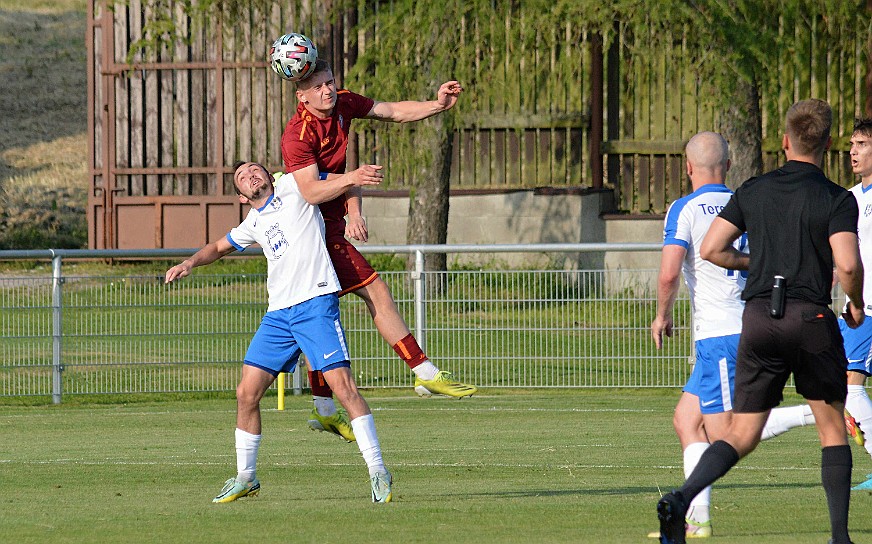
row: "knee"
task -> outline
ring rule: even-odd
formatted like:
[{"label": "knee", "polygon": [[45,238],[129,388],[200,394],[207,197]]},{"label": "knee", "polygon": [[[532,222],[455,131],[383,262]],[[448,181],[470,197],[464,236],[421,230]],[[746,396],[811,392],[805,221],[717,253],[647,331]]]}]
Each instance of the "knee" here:
[{"label": "knee", "polygon": [[237,386],[236,395],[238,408],[255,408],[259,405],[260,395],[250,387],[243,383],[241,383]]},{"label": "knee", "polygon": [[355,384],[350,380],[343,379],[338,381],[338,383],[331,384],[334,394],[340,402],[358,397],[360,396]]},{"label": "knee", "polygon": [[744,435],[746,434],[738,435],[733,434],[725,440],[737,451],[741,459],[754,450],[760,442],[760,435]]},{"label": "knee", "polygon": [[388,299],[392,300],[392,295],[390,289],[386,283],[381,277],[377,277],[368,287],[372,298],[380,300],[383,299]]}]

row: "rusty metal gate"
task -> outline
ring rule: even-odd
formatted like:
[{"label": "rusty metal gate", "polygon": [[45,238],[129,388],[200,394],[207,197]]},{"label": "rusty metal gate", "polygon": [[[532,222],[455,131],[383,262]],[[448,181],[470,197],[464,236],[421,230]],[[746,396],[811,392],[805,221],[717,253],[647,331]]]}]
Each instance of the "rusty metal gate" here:
[{"label": "rusty metal gate", "polygon": [[[88,63],[88,168],[91,181],[88,205],[89,248],[197,248],[216,238],[241,221],[248,208],[239,202],[233,190],[231,165],[239,158],[257,160],[274,169],[282,165],[278,142],[285,122],[296,107],[292,87],[273,75],[264,56],[269,41],[285,31],[275,21],[308,30],[313,2],[286,2],[274,9],[274,17],[226,32],[219,17],[213,28],[191,29],[188,17],[175,5],[172,18],[190,37],[185,43],[126,59],[129,46],[143,37],[143,25],[154,16],[146,0],[115,3],[105,0],[89,0],[87,33]],[[342,33],[343,21],[320,28],[320,33]],[[337,78],[342,75],[343,63],[336,63]],[[260,49],[251,44],[267,44]]]}]

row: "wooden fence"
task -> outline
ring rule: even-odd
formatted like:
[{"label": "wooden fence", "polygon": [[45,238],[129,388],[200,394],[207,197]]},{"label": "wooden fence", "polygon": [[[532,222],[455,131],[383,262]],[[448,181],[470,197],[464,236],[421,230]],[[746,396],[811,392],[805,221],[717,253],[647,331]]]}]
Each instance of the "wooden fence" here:
[{"label": "wooden fence", "polygon": [[[169,3],[175,23],[189,31],[190,41],[127,60],[128,47],[142,37],[143,25],[156,18],[147,0],[112,4],[106,0],[89,0],[88,48],[90,213],[90,247],[193,247],[215,238],[245,212],[234,196],[230,167],[236,159],[252,159],[278,169],[282,166],[279,145],[282,129],[297,107],[292,87],[272,73],[264,57],[271,41],[290,29],[308,34],[330,58],[340,84],[357,55],[346,45],[359,15],[353,12],[328,22],[317,18],[318,1],[292,0],[276,4],[268,15],[251,12],[249,18],[228,28],[219,18],[209,28],[195,29],[177,4]],[[557,44],[528,61],[538,67],[532,71],[522,60],[492,64],[477,60],[476,71],[504,91],[504,98],[484,104],[474,101],[475,88],[461,102],[451,175],[451,188],[485,190],[540,187],[607,187],[615,190],[620,211],[657,214],[688,189],[682,156],[684,141],[699,130],[718,130],[721,117],[693,71],[681,64],[682,42],[657,54],[637,55],[632,44],[649,36],[631,35],[619,25],[613,34],[604,37],[567,26],[553,29],[549,43]],[[791,30],[808,38],[807,46],[797,51],[773,52],[773,70],[778,70],[777,85],[762,89],[765,166],[777,164],[783,113],[795,99],[814,96],[827,99],[834,106],[836,135],[849,136],[853,118],[862,113],[867,39],[861,29],[843,29],[856,47],[836,53],[816,42],[816,21]],[[384,163],[390,173],[384,189],[403,189],[414,172],[397,167],[391,129],[378,123],[360,123],[349,148],[350,168],[360,161]],[[498,3],[491,24],[504,25],[507,48],[522,38],[518,3]],[[847,185],[852,180],[843,137],[828,158],[829,175]],[[367,94],[379,99],[376,85]]]}]

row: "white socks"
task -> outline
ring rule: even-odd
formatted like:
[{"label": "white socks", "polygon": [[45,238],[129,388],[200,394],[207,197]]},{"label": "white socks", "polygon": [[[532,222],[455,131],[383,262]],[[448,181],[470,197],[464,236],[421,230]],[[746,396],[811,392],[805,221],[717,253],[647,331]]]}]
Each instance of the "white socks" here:
[{"label": "white socks", "polygon": [[333,397],[313,396],[314,405],[317,412],[320,416],[329,416],[335,414],[337,410]]},{"label": "white socks", "polygon": [[[696,522],[703,523],[710,520],[711,486],[708,486],[701,491],[691,502],[688,506],[686,517]],[[704,442],[690,443],[685,449],[683,454],[684,462],[684,470],[685,478],[688,478],[698,463],[701,456],[709,446],[709,443]]]},{"label": "white socks", "polygon": [[872,403],[864,386],[862,385],[848,385],[848,392],[845,406],[850,415],[855,419],[866,438],[865,448],[872,456]]},{"label": "white socks", "polygon": [[440,370],[428,360],[412,368],[413,371],[417,377],[423,380],[430,380],[434,379],[436,375]]},{"label": "white socks", "polygon": [[235,443],[237,455],[237,480],[241,482],[246,482],[253,481],[256,476],[256,462],[260,443],[262,435],[253,435],[236,427],[235,432]]},{"label": "white socks", "polygon": [[378,472],[386,472],[383,460],[372,414],[358,417],[350,422],[355,435],[357,444],[369,470],[370,476],[374,475]]},{"label": "white socks", "polygon": [[776,408],[772,409],[762,432],[761,440],[768,440],[786,432],[792,428],[799,426],[811,425],[815,423],[815,419],[808,404]]}]

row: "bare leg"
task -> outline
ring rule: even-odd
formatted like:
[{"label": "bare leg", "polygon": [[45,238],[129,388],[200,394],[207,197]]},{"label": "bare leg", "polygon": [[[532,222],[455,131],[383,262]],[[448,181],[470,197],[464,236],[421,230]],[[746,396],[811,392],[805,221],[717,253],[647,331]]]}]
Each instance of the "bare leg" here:
[{"label": "bare leg", "polygon": [[379,276],[375,281],[353,292],[365,301],[377,329],[382,337],[392,346],[409,334],[410,330],[401,315],[388,286]]},{"label": "bare leg", "polygon": [[267,389],[274,381],[275,377],[261,369],[248,365],[243,365],[242,376],[237,388],[237,428],[254,435],[261,435],[261,417],[259,403]]},{"label": "bare leg", "polygon": [[371,414],[370,408],[364,398],[360,395],[349,367],[341,367],[323,372],[323,376],[339,401],[347,411],[350,419],[353,420],[362,416]]},{"label": "bare leg", "polygon": [[683,451],[689,445],[695,443],[708,443],[708,438],[706,432],[703,426],[703,420],[699,405],[699,396],[684,392],[676,406],[673,419],[673,425],[680,442]]}]

